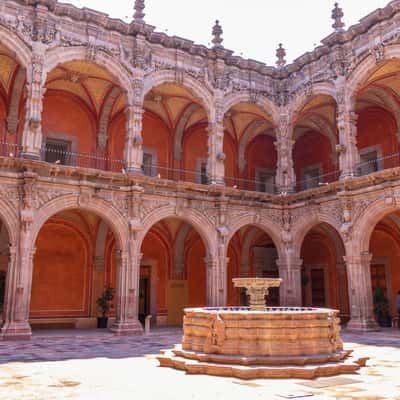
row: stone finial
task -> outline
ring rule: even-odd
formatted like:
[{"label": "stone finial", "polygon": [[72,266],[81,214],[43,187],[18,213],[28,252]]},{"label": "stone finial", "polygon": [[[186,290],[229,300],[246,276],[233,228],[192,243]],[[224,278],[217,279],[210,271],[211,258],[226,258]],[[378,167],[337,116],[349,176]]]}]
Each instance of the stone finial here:
[{"label": "stone finial", "polygon": [[135,10],[134,17],[134,21],[139,22],[143,22],[144,20],[145,13],[143,12],[145,8],[145,0],[135,0],[134,9]]},{"label": "stone finial", "polygon": [[216,20],[215,24],[212,31],[213,39],[212,41],[213,45],[214,48],[218,48],[222,47],[223,38],[221,37],[223,33],[222,27],[220,26],[219,21],[220,20]]},{"label": "stone finial", "polygon": [[286,56],[286,52],[284,48],[282,47],[282,43],[280,43],[278,48],[276,52],[277,61],[276,64],[278,68],[282,68],[286,63],[285,56]]},{"label": "stone finial", "polygon": [[334,8],[332,12],[332,19],[334,20],[334,24],[332,26],[335,30],[336,31],[342,31],[345,25],[345,24],[342,20],[342,19],[344,16],[344,14],[338,3],[337,2],[334,4]]}]

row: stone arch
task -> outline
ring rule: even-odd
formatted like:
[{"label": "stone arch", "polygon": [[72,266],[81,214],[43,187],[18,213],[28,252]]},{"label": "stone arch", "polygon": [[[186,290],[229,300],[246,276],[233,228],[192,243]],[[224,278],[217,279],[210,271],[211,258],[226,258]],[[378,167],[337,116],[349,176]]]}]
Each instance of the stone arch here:
[{"label": "stone arch", "polygon": [[51,50],[47,53],[44,74],[44,78],[51,71],[59,65],[67,62],[76,61],[83,61],[95,64],[108,71],[120,85],[123,89],[127,91],[128,104],[132,104],[133,100],[133,87],[131,75],[121,63],[115,61],[115,58],[102,51],[97,52],[95,59],[91,60],[87,59],[87,48],[83,46],[77,46],[75,47],[58,47]]},{"label": "stone arch", "polygon": [[281,233],[280,227],[273,222],[267,218],[249,214],[235,219],[229,226],[229,233],[227,237],[227,245],[236,233],[242,228],[246,226],[253,226],[258,228],[267,234],[272,240],[278,252],[278,258],[283,258],[284,252],[284,246],[283,242],[281,238]]},{"label": "stone arch", "polygon": [[16,34],[5,27],[0,25],[0,43],[2,43],[10,50],[15,52],[15,56],[18,61],[23,67],[26,71],[30,71],[32,67],[32,54],[31,50],[27,44],[16,35]]},{"label": "stone arch", "polygon": [[309,102],[314,98],[318,96],[329,96],[337,102],[336,90],[335,86],[331,83],[327,82],[320,82],[311,86],[312,89],[311,94],[308,91],[304,90],[297,95],[291,103],[290,106],[292,118],[292,121],[294,121],[299,113],[305,106]]},{"label": "stone arch", "polygon": [[19,232],[19,217],[18,212],[7,200],[0,196],[0,219],[4,224],[6,228],[8,234],[9,240],[11,246],[16,246],[18,242]]},{"label": "stone arch", "polygon": [[31,242],[33,247],[39,231],[49,218],[60,212],[72,209],[79,209],[94,213],[107,222],[109,226],[112,230],[115,236],[118,247],[121,251],[127,251],[128,225],[124,216],[119,213],[111,204],[101,199],[90,199],[88,203],[82,204],[79,203],[79,197],[74,194],[69,195],[64,195],[49,202],[40,208],[37,212],[35,220],[32,227]]},{"label": "stone arch", "polygon": [[184,72],[182,82],[177,77],[175,71],[169,70],[160,70],[152,73],[145,77],[144,84],[144,93],[145,95],[154,87],[167,83],[174,83],[182,86],[190,91],[193,95],[199,99],[201,104],[206,110],[209,120],[213,120],[212,115],[212,110],[214,109],[213,102],[213,97],[211,89]]},{"label": "stone arch", "polygon": [[258,96],[255,102],[250,91],[241,91],[243,92],[229,93],[224,99],[223,114],[225,115],[232,107],[240,103],[253,103],[260,107],[264,111],[270,116],[274,125],[278,125],[279,116],[279,112],[278,108],[272,101],[267,98],[263,96]]},{"label": "stone arch", "polygon": [[355,68],[351,73],[347,79],[347,86],[349,89],[348,95],[354,105],[355,103],[355,99],[359,90],[362,85],[375,70],[381,67],[385,63],[393,60],[394,59],[400,59],[400,45],[389,45],[385,47],[384,54],[384,60],[378,64],[372,54],[369,55],[362,60]]},{"label": "stone arch", "polygon": [[374,230],[379,221],[388,215],[399,210],[400,208],[392,198],[391,202],[387,199],[382,198],[375,201],[363,210],[362,214],[354,225],[352,237],[352,247],[356,256],[362,253],[368,254],[369,250],[371,237]]},{"label": "stone arch", "polygon": [[171,218],[177,218],[189,224],[195,229],[202,239],[205,247],[207,255],[211,255],[216,254],[216,250],[215,246],[216,240],[216,232],[215,228],[205,216],[196,210],[190,209],[185,209],[181,214],[177,214],[175,206],[166,206],[157,209],[146,216],[143,221],[143,229],[138,236],[138,248],[140,248],[146,235],[153,226],[164,219]]},{"label": "stone arch", "polygon": [[305,238],[308,233],[315,227],[321,224],[325,224],[335,231],[342,242],[344,247],[345,241],[340,229],[341,224],[335,217],[328,214],[323,213],[319,213],[315,215],[310,215],[308,214],[298,220],[295,224],[292,229],[293,244],[294,250],[294,255],[300,258],[301,248]]}]

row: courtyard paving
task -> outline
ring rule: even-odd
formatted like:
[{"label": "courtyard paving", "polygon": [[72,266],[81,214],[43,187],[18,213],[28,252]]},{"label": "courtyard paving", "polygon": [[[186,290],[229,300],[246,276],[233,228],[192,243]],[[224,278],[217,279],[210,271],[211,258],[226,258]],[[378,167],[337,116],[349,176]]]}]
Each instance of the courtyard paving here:
[{"label": "courtyard paving", "polygon": [[161,399],[165,400],[218,399],[309,399],[313,400],[340,399],[376,400],[383,399],[400,400],[400,330],[385,330],[381,332],[359,335],[342,332],[347,347],[354,349],[357,355],[371,357],[367,367],[354,375],[343,375],[339,378],[322,378],[310,381],[296,379],[286,380],[263,380],[243,381],[238,379],[187,375],[180,371],[159,367],[155,357],[161,349],[170,348],[181,340],[181,330],[174,328],[156,329],[150,335],[139,337],[116,337],[105,332],[89,331],[38,331],[30,342],[0,342],[0,399],[17,400],[78,399]]}]

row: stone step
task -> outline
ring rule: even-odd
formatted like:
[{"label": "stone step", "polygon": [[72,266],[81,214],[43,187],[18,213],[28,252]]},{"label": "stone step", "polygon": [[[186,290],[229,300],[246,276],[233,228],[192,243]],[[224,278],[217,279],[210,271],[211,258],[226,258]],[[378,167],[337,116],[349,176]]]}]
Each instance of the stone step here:
[{"label": "stone step", "polygon": [[199,361],[185,358],[176,355],[173,350],[166,350],[163,354],[157,357],[161,367],[169,367],[184,371],[189,374],[202,374],[243,379],[263,379],[267,378],[282,379],[290,378],[303,379],[311,379],[319,377],[323,377],[332,376],[340,374],[352,374],[365,365],[367,358],[354,359],[350,358],[337,362],[328,362],[319,364],[299,365],[279,365],[275,366],[271,365],[247,365],[225,364]]}]

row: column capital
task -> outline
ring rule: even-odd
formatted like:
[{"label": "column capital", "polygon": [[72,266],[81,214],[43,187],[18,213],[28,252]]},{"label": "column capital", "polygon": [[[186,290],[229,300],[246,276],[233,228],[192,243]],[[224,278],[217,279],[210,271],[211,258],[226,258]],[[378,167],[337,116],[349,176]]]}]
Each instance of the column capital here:
[{"label": "column capital", "polygon": [[347,265],[356,264],[365,264],[368,263],[369,265],[373,257],[373,255],[369,253],[363,253],[359,255],[354,255],[344,256],[343,258]]}]

